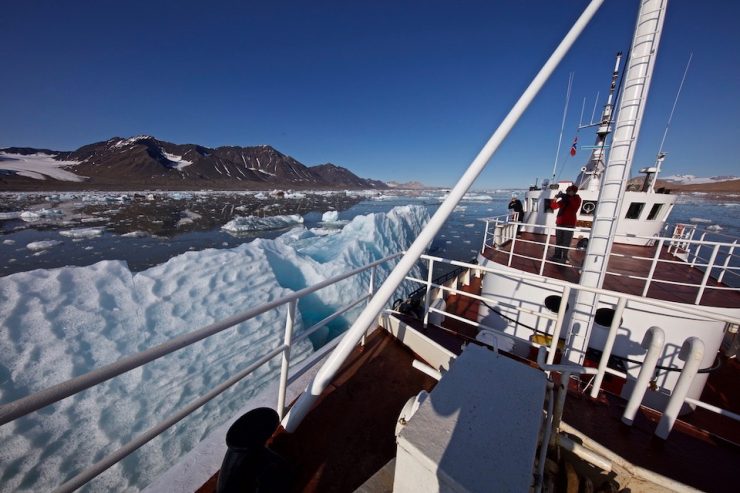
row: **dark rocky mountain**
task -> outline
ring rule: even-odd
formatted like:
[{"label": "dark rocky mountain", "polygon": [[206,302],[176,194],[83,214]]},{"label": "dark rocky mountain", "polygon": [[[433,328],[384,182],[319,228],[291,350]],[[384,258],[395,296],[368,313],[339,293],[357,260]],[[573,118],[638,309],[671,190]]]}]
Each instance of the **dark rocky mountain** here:
[{"label": "dark rocky mountain", "polygon": [[388,187],[383,181],[364,179],[358,177],[345,168],[329,163],[310,167],[309,170],[316,179],[326,183],[330,183],[335,186],[339,187],[356,188],[369,188],[384,189]]},{"label": "dark rocky mountain", "polygon": [[[345,168],[328,164],[310,168],[269,146],[240,147],[232,146],[209,148],[193,144],[175,144],[143,135],[126,139],[118,137],[84,146],[72,152],[62,152],[45,149],[21,148],[8,148],[0,150],[0,190],[84,190],[88,189],[121,190],[152,189],[156,188],[176,190],[201,189],[245,189],[290,188],[300,189],[315,188],[388,188],[383,182],[360,178]],[[69,181],[53,171],[58,168],[84,178],[80,181]]]}]

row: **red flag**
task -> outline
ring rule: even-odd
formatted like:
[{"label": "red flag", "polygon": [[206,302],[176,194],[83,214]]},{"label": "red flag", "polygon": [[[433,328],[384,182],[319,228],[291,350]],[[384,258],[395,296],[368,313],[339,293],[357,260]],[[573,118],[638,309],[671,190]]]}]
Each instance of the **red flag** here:
[{"label": "red flag", "polygon": [[570,154],[571,156],[575,156],[576,155],[577,147],[577,141],[578,137],[576,136],[574,139],[572,146],[570,150]]}]

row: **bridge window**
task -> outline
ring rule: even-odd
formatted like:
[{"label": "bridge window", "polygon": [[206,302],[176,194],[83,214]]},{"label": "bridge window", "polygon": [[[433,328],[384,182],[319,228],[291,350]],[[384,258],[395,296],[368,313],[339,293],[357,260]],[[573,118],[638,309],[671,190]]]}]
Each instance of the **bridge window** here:
[{"label": "bridge window", "polygon": [[625,216],[625,219],[639,219],[641,213],[646,203],[633,202],[635,203],[631,203]]},{"label": "bridge window", "polygon": [[655,203],[652,207],[647,217],[647,220],[652,220],[659,219],[659,217],[658,216],[664,204]]}]

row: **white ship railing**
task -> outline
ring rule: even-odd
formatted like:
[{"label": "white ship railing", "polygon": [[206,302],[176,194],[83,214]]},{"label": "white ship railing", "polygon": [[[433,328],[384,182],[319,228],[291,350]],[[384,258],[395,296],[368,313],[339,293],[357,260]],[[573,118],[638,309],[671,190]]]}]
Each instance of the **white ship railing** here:
[{"label": "white ship railing", "polygon": [[[514,273],[489,267],[422,254],[422,259],[427,261],[430,272],[436,264],[446,264],[467,269],[463,277],[475,274],[491,273],[517,280],[547,282],[548,287],[556,292],[560,290],[561,302],[557,313],[540,312],[496,299],[474,294],[457,288],[457,281],[438,284],[429,279],[421,279],[407,276],[407,280],[426,286],[426,295],[424,301],[424,326],[428,323],[430,313],[435,313],[447,318],[456,320],[499,337],[504,337],[537,349],[547,349],[541,365],[542,369],[559,371],[566,375],[578,374],[577,369],[583,367],[572,365],[554,365],[567,305],[563,300],[569,299],[571,292],[579,290],[616,299],[614,304],[615,312],[608,330],[607,340],[597,363],[597,370],[589,369],[580,374],[594,374],[591,383],[590,397],[597,398],[604,376],[608,373],[626,379],[628,374],[607,366],[622,318],[622,311],[632,303],[639,302],[640,306],[648,305],[695,317],[704,317],[709,320],[723,322],[729,326],[740,326],[740,317],[707,310],[694,306],[686,307],[649,298],[579,285],[559,280],[521,272]],[[474,320],[470,320],[434,306],[433,298],[454,295],[471,299],[487,304],[492,303],[522,314],[531,314],[554,322],[551,333],[544,331],[550,339],[549,344],[542,344],[501,331]],[[663,438],[667,436],[677,416],[681,405],[685,402],[740,422],[740,415],[730,411],[699,400],[687,397],[686,391],[697,371],[695,342],[688,338],[679,358],[687,362],[680,370],[681,374],[669,401],[664,417],[656,433]],[[646,338],[643,344],[648,352],[643,363],[638,383],[632,391],[633,398],[624,413],[625,418],[639,406],[659,355],[663,350],[663,343],[653,344],[657,337],[652,335],[660,328],[650,328],[651,338]],[[627,418],[622,420],[631,425]]]},{"label": "white ship railing", "polygon": [[[609,258],[629,258],[636,261],[650,262],[646,276],[622,273],[611,270],[606,271],[607,275],[643,281],[642,296],[647,296],[650,288],[654,283],[692,287],[697,289],[693,304],[700,305],[706,290],[729,291],[740,291],[740,255],[736,253],[737,241],[727,242],[709,241],[705,239],[709,232],[703,232],[699,239],[693,239],[694,229],[681,229],[671,237],[652,237],[648,236],[619,234],[615,236],[617,244],[620,238],[633,240],[640,239],[651,245],[656,245],[654,255],[650,257],[635,255],[629,256],[612,251]],[[578,238],[578,233],[587,233],[591,231],[587,228],[568,228],[556,226],[536,225],[513,222],[501,217],[487,219],[482,252],[487,248],[495,249],[509,243],[507,266],[511,266],[515,257],[538,261],[538,274],[543,276],[546,265],[557,263],[548,259],[548,250],[553,245],[552,240],[556,230],[568,230],[574,232],[574,238]],[[704,273],[700,283],[692,283],[655,278],[657,266],[669,264],[700,269]],[[520,225],[544,236],[544,242],[516,237],[516,228]],[[536,257],[516,251],[516,244],[521,243],[543,247],[542,254]],[[673,254],[673,259],[659,258],[662,252]],[[583,249],[569,246],[564,248],[573,253]],[[580,265],[576,262],[569,265],[575,269],[580,269]],[[703,251],[709,252],[708,257],[702,257],[698,254]],[[680,252],[687,252],[687,259],[679,256]],[[574,259],[579,256],[573,254],[570,258]]]},{"label": "white ship railing", "polygon": [[[267,312],[288,305],[283,344],[274,348],[222,383],[94,464],[86,468],[57,488],[54,492],[69,492],[79,488],[216,397],[278,356],[282,357],[279,381],[277,409],[281,419],[285,411],[285,399],[287,386],[308,371],[339,343],[342,337],[336,337],[301,363],[301,369],[289,373],[291,349],[294,345],[305,340],[319,329],[371,298],[375,290],[376,267],[401,257],[399,252],[341,275],[336,276],[296,292],[165,342],[149,349],[123,358],[115,362],[17,400],[0,405],[0,427],[33,412],[132,370]],[[331,285],[370,270],[370,276],[366,294],[347,304],[301,333],[293,338],[293,327],[297,303],[304,297]]]}]

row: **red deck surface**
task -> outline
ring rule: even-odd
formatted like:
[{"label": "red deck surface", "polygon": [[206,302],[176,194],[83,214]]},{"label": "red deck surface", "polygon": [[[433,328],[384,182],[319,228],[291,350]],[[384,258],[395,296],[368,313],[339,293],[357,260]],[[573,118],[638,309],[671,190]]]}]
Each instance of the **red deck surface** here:
[{"label": "red deck surface", "polygon": [[[627,276],[648,277],[652,259],[656,252],[657,246],[643,246],[614,244],[607,268],[608,273],[603,284],[604,289],[641,296],[646,282],[639,279],[633,279]],[[667,281],[698,285],[702,283],[704,272],[680,261],[676,263],[658,262],[647,296],[652,298],[668,301],[694,304],[699,290],[698,287],[665,283],[659,281]],[[498,249],[486,248],[483,256],[503,265],[509,265],[510,252],[513,243],[514,249],[510,267],[534,274],[538,274],[544,252],[545,236],[540,234],[524,233],[514,242],[508,242]],[[585,254],[583,250],[570,250],[570,264],[546,263],[542,275],[578,284],[580,276],[579,270]],[[701,305],[717,307],[740,308],[740,291],[711,289],[715,287],[728,287],[710,279],[701,299]],[[659,256],[661,260],[679,261],[664,247]],[[551,256],[553,252],[554,238],[551,236],[547,256]],[[642,256],[645,260],[635,259]]]}]

